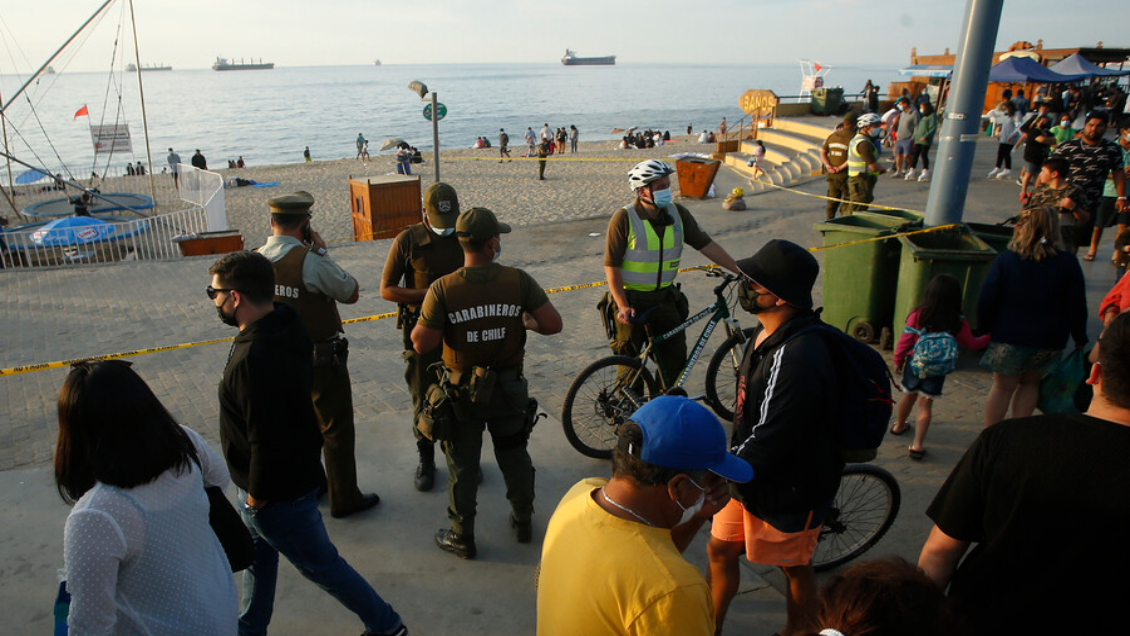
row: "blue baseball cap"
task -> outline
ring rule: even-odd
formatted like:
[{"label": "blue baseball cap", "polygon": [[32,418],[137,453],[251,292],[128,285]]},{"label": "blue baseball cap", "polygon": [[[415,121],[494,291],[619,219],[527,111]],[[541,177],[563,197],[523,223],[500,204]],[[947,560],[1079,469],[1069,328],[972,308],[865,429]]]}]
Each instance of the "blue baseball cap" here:
[{"label": "blue baseball cap", "polygon": [[701,404],[682,396],[662,396],[648,402],[630,417],[642,430],[643,444],[638,453],[629,447],[629,452],[647,463],[679,470],[708,470],[734,482],[749,482],[753,477],[753,470],[749,463],[729,453],[725,431],[717,418]]}]

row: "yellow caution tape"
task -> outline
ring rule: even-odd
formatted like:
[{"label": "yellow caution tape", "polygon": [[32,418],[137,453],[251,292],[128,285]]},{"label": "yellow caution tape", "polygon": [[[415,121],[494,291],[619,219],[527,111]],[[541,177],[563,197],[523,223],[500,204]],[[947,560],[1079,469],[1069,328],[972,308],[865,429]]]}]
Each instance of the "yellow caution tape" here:
[{"label": "yellow caution tape", "polygon": [[[535,157],[516,157],[512,160],[527,161],[536,161],[540,160],[557,161],[598,162],[639,162],[641,157],[609,158],[568,158],[557,156],[550,156],[545,158]],[[458,156],[450,157],[441,155],[441,162],[451,160],[467,160],[490,161],[498,161],[498,158],[493,156],[486,157],[466,156]]]},{"label": "yellow caution tape", "polygon": [[[850,200],[836,198],[810,193],[804,192],[757,179],[751,178],[747,180],[752,183],[758,183],[770,187],[790,192],[798,195],[846,204],[852,204]],[[868,208],[881,209],[885,210],[914,212],[924,214],[924,211],[880,205],[872,203],[866,204]]]},{"label": "yellow caution tape", "polygon": [[[53,369],[64,368],[80,362],[89,361],[109,360],[156,353],[233,341],[234,337],[141,349],[130,351],[97,355],[73,359],[6,368],[0,368],[0,377]],[[888,240],[900,237],[959,228],[961,223],[941,226],[882,236],[828,246],[809,248],[810,252],[871,242]],[[553,294],[603,286],[607,285],[607,280],[545,289],[544,293]],[[343,325],[369,322],[396,317],[396,311],[381,314],[344,320]],[[679,274],[699,269],[697,266],[678,269]],[[717,264],[710,264],[708,268],[718,268]]]}]

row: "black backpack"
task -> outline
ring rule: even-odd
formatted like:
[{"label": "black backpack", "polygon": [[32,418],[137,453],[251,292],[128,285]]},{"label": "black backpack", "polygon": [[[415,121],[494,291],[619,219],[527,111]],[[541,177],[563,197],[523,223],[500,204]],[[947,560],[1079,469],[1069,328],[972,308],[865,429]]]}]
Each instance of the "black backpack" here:
[{"label": "black backpack", "polygon": [[[833,326],[818,321],[814,324],[803,327],[789,337],[781,346],[803,334],[818,333],[827,346],[841,391],[840,403],[835,411],[836,419],[833,425],[837,435],[837,443],[842,459],[849,463],[872,461],[877,455],[877,451],[887,430],[894,405],[891,391],[892,377],[883,356],[866,344],[858,341]],[[748,376],[749,368],[742,368],[742,379]],[[749,355],[743,366],[747,367]]]}]

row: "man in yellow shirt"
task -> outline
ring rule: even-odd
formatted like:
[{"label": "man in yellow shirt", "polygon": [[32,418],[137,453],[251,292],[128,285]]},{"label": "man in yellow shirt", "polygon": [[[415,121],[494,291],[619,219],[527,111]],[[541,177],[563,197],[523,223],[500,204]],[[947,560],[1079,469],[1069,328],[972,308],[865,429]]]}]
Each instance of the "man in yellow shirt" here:
[{"label": "man in yellow shirt", "polygon": [[700,572],[681,556],[702,524],[729,502],[728,480],[747,482],[754,476],[750,464],[728,453],[726,435],[716,417],[703,406],[682,396],[662,396],[645,404],[619,431],[618,447],[613,451],[613,474],[611,480],[592,478],[580,481],[562,499],[548,525],[543,547],[538,594],[537,635],[542,636],[589,634],[617,634],[711,636],[716,631],[709,587]]}]

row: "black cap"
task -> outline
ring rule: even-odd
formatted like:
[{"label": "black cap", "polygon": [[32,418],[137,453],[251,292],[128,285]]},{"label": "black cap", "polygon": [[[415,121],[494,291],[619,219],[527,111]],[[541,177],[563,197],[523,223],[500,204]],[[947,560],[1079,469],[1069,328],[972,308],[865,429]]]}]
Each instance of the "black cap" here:
[{"label": "black cap", "polygon": [[789,241],[773,238],[751,257],[737,261],[738,267],[754,281],[788,303],[804,309],[813,309],[812,290],[819,271],[819,265],[814,256],[804,248]]}]

